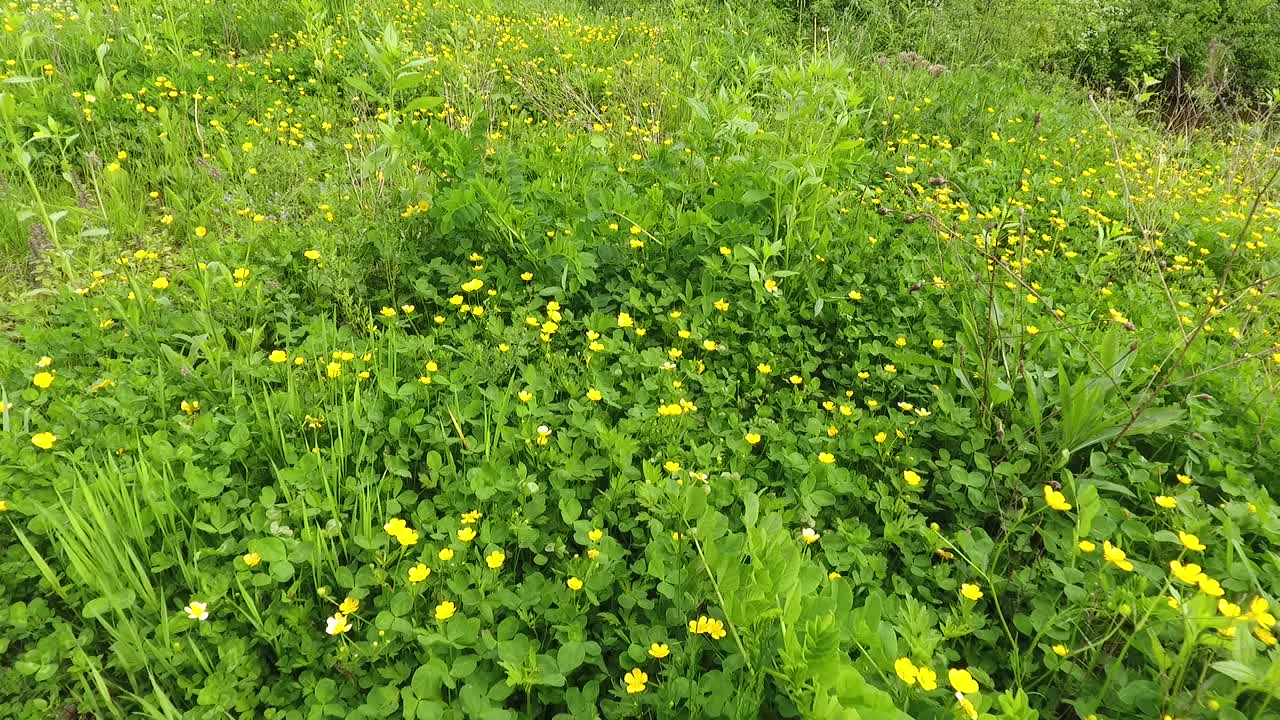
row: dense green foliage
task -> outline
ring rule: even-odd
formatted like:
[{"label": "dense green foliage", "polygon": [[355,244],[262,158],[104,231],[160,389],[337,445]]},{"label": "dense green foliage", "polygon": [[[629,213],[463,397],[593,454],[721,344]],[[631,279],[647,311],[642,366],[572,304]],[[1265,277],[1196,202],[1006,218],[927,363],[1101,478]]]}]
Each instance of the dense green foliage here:
[{"label": "dense green foliage", "polygon": [[795,45],[786,19],[711,6],[597,9],[439,1],[12,7],[5,14],[2,173],[15,216],[0,223],[9,268],[0,342],[0,714],[6,717],[307,718],[709,717],[922,718],[1280,718],[1275,616],[1280,588],[1276,369],[1280,367],[1275,148],[1257,142],[1170,141],[1135,124],[1123,105],[1093,106],[1075,91],[1008,70],[944,68],[910,52],[870,61],[838,51],[849,26],[816,45]]}]

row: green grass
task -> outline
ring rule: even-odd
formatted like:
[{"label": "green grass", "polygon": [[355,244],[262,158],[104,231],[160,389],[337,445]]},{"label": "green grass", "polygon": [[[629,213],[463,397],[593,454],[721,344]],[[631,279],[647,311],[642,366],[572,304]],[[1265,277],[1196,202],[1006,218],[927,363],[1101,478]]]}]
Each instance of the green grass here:
[{"label": "green grass", "polygon": [[837,26],[819,43],[770,10],[681,4],[617,12],[528,2],[222,4],[10,9],[4,36],[3,174],[15,212],[4,229],[3,266],[25,266],[31,226],[44,225],[51,244],[36,280],[6,272],[0,359],[0,622],[5,716],[40,719],[68,707],[92,717],[750,717],[1275,718],[1278,505],[1276,234],[1275,149],[1252,136],[1167,138],[1135,121],[1132,105],[1094,102],[1077,88],[1000,63],[932,68],[861,26]]}]

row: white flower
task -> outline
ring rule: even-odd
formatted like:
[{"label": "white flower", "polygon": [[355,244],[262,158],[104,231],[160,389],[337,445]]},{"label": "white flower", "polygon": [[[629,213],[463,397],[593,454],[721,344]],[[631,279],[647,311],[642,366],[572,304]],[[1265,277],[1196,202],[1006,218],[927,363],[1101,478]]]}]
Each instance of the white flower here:
[{"label": "white flower", "polygon": [[206,621],[209,615],[207,608],[207,603],[200,602],[192,600],[183,609],[189,619],[200,621]]}]

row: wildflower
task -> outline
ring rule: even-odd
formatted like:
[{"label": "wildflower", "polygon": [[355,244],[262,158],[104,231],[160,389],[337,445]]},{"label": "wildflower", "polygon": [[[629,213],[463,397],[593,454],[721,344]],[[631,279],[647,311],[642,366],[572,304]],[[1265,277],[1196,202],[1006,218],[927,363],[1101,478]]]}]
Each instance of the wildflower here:
[{"label": "wildflower", "polygon": [[1108,541],[1104,541],[1103,546],[1104,559],[1121,570],[1127,572],[1132,572],[1134,569],[1133,563],[1128,560],[1124,551],[1119,548],[1114,546]]},{"label": "wildflower", "polygon": [[757,365],[757,370],[759,374],[764,375],[768,375],[773,371],[770,365],[766,363],[761,363]]},{"label": "wildflower", "polygon": [[917,677],[917,682],[923,691],[931,691],[937,688],[937,674],[929,668],[922,666],[918,668]]},{"label": "wildflower", "polygon": [[581,590],[584,586],[583,580],[576,577],[571,577],[566,580],[566,584],[569,589],[576,592]]},{"label": "wildflower", "polygon": [[391,307],[383,306],[380,311],[380,314],[385,317],[394,317],[397,315],[397,311]]},{"label": "wildflower", "polygon": [[159,290],[163,290],[168,288],[170,284],[168,278],[164,276],[161,276],[152,281],[152,288]]},{"label": "wildflower", "polygon": [[801,537],[802,541],[806,544],[812,544],[818,541],[821,535],[815,531],[812,527],[807,527],[802,530]]},{"label": "wildflower", "polygon": [[603,538],[604,534],[602,530],[598,529],[593,529],[588,532],[588,538],[593,542],[599,542]]},{"label": "wildflower", "polygon": [[203,226],[198,226],[194,232],[196,236],[202,238],[207,235],[207,229]]},{"label": "wildflower", "polygon": [[51,372],[43,371],[33,375],[32,384],[36,387],[42,389],[47,389],[53,384],[54,376]]},{"label": "wildflower", "polygon": [[730,308],[730,303],[722,298],[713,303],[713,307],[718,311],[723,313],[728,311]]},{"label": "wildflower", "polygon": [[1268,628],[1273,627],[1276,623],[1276,617],[1269,612],[1269,603],[1267,599],[1262,597],[1256,597],[1250,604],[1250,608],[1247,617],[1253,620],[1260,626]]},{"label": "wildflower", "polygon": [[1178,536],[1180,541],[1186,549],[1198,552],[1202,552],[1207,548],[1200,541],[1196,535],[1179,531]]},{"label": "wildflower", "polygon": [[984,597],[984,595],[979,585],[968,583],[963,583],[960,590],[961,595],[971,601],[975,602]]},{"label": "wildflower", "polygon": [[628,328],[633,326],[634,324],[633,318],[626,312],[621,312],[617,317],[617,324],[619,328]]},{"label": "wildflower", "polygon": [[57,436],[50,432],[41,432],[32,436],[31,440],[32,444],[41,449],[46,450],[51,449],[58,440]]},{"label": "wildflower", "polygon": [[458,531],[457,536],[459,540],[465,543],[468,543],[474,539],[477,534],[474,528],[470,527],[465,527]]},{"label": "wildflower", "polygon": [[434,611],[434,616],[437,620],[442,621],[449,619],[456,613],[456,605],[450,601],[443,601],[437,605]]},{"label": "wildflower", "polygon": [[341,613],[337,613],[327,619],[326,624],[326,633],[332,636],[336,636],[348,632],[351,628],[346,616]]},{"label": "wildflower", "polygon": [[966,669],[960,669],[950,668],[948,674],[950,684],[957,692],[965,694],[971,694],[979,692],[979,687],[977,683]]},{"label": "wildflower", "polygon": [[1068,655],[1070,651],[1065,645],[1059,644],[1055,644],[1052,648],[1053,652],[1059,656],[1064,657]]},{"label": "wildflower", "polygon": [[1229,602],[1223,598],[1218,600],[1217,607],[1220,613],[1225,617],[1233,619],[1239,617],[1242,611],[1239,605]]},{"label": "wildflower", "polygon": [[913,685],[917,681],[919,670],[909,658],[905,657],[901,657],[896,660],[894,664],[894,669],[896,674],[902,681],[908,685]]},{"label": "wildflower", "polygon": [[744,437],[747,443],[753,446],[759,444],[762,438],[760,434],[752,432],[748,432]]},{"label": "wildflower", "polygon": [[1218,581],[1206,575],[1202,575],[1198,580],[1199,589],[1204,593],[1213,597],[1221,597],[1225,592]]},{"label": "wildflower", "polygon": [[442,561],[448,562],[448,561],[452,560],[455,554],[454,549],[445,547],[441,549],[438,554],[438,558]]},{"label": "wildflower", "polygon": [[517,395],[519,400],[523,403],[527,403],[533,398],[533,394],[527,390],[520,390]]},{"label": "wildflower", "polygon": [[1092,542],[1088,540],[1082,540],[1078,543],[1078,547],[1082,552],[1091,553],[1096,549],[1096,545]]},{"label": "wildflower", "polygon": [[0,512],[9,512],[9,503],[7,499],[0,499]]},{"label": "wildflower", "polygon": [[624,676],[627,692],[633,694],[643,692],[648,681],[648,675],[638,668],[634,668]]},{"label": "wildflower", "polygon": [[1183,474],[1177,474],[1176,478],[1178,482],[1184,485],[1190,485],[1193,480],[1190,476]]},{"label": "wildflower", "polygon": [[1172,509],[1177,506],[1177,500],[1174,498],[1169,496],[1159,495],[1154,498],[1155,503],[1161,508]]},{"label": "wildflower", "polygon": [[1259,626],[1254,628],[1253,633],[1259,640],[1269,647],[1273,647],[1277,645],[1277,639],[1273,632],[1267,628]]},{"label": "wildflower", "polygon": [[820,452],[818,455],[818,460],[823,464],[831,464],[835,462],[835,458],[833,454],[826,452]]},{"label": "wildflower", "polygon": [[877,433],[874,437],[874,441],[879,444],[883,444],[887,439],[887,433],[882,431]]},{"label": "wildflower", "polygon": [[250,552],[244,555],[243,555],[241,559],[246,566],[250,568],[254,568],[260,564],[262,559],[260,554],[256,552]]},{"label": "wildflower", "polygon": [[407,575],[409,582],[414,583],[423,582],[430,574],[432,570],[423,563],[420,563],[410,568]]},{"label": "wildflower", "polygon": [[978,716],[978,712],[972,702],[961,693],[957,692],[956,696],[960,707],[963,713],[971,720],[977,720]]},{"label": "wildflower", "polygon": [[400,518],[393,518],[383,525],[384,530],[388,535],[395,536],[407,528],[406,522]]},{"label": "wildflower", "polygon": [[53,359],[49,356],[41,356],[36,363],[36,367],[43,369],[48,367],[53,364]]},{"label": "wildflower", "polygon": [[1174,560],[1169,563],[1171,572],[1178,580],[1189,585],[1196,585],[1204,574],[1200,566],[1196,564],[1182,564],[1179,560]]},{"label": "wildflower", "polygon": [[655,643],[657,642],[651,644],[649,651],[650,656],[656,659],[662,659],[668,656],[670,652],[668,644],[662,643]]},{"label": "wildflower", "polygon": [[592,388],[587,391],[586,396],[588,399],[594,402],[599,402],[603,398],[603,394],[598,389]]},{"label": "wildflower", "polygon": [[914,487],[920,485],[922,479],[920,475],[913,470],[904,470],[903,477],[904,481],[910,486]]},{"label": "wildflower", "polygon": [[338,378],[342,373],[342,366],[336,362],[331,362],[326,365],[326,374],[328,378],[333,379]]},{"label": "wildflower", "polygon": [[1071,504],[1066,501],[1064,494],[1056,490],[1047,484],[1043,486],[1043,492],[1046,504],[1053,510],[1062,511],[1067,511],[1072,508]]},{"label": "wildflower", "polygon": [[503,566],[505,559],[505,554],[500,550],[495,550],[485,557],[487,566],[491,569],[497,570]]},{"label": "wildflower", "polygon": [[321,255],[319,251],[314,249],[309,249],[304,252],[304,257],[309,260],[314,261],[318,261],[321,259]]},{"label": "wildflower", "polygon": [[939,339],[935,339],[930,343],[934,349],[942,349],[945,344],[943,340]]},{"label": "wildflower", "polygon": [[186,415],[192,415],[200,410],[200,405],[199,401],[193,401],[183,400],[180,404],[180,408]]},{"label": "wildflower", "polygon": [[286,352],[280,349],[276,349],[271,352],[268,357],[269,361],[277,364],[287,362],[288,356]]},{"label": "wildflower", "polygon": [[590,548],[587,553],[589,559],[593,560],[599,557],[600,553],[598,549],[594,548]]},{"label": "wildflower", "polygon": [[207,607],[207,603],[192,600],[182,609],[189,619],[197,621],[205,621],[210,616]]}]

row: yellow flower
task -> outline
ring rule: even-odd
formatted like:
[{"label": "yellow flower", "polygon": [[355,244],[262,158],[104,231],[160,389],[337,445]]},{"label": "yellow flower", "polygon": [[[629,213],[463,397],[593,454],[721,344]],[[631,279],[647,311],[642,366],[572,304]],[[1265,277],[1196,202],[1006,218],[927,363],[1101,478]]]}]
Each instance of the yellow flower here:
[{"label": "yellow flower", "polygon": [[242,560],[245,565],[250,568],[253,568],[259,565],[261,561],[261,555],[256,552],[250,552],[242,556]]},{"label": "yellow flower", "polygon": [[768,375],[773,371],[770,365],[766,363],[761,363],[757,365],[757,371],[762,375]]},{"label": "yellow flower", "polygon": [[596,402],[600,401],[603,397],[602,393],[598,389],[592,388],[587,391],[586,396],[590,401]]},{"label": "yellow flower", "polygon": [[380,309],[380,314],[385,317],[394,317],[397,315],[397,311],[393,308],[385,306]]},{"label": "yellow flower", "polygon": [[159,290],[163,290],[168,288],[170,283],[166,276],[161,276],[152,281],[152,288]]},{"label": "yellow flower", "polygon": [[912,470],[905,470],[903,474],[904,481],[910,486],[917,486],[921,484],[922,479],[920,475]]},{"label": "yellow flower", "polygon": [[518,392],[518,399],[523,403],[527,403],[533,398],[533,394],[527,390],[522,390]]},{"label": "yellow flower", "polygon": [[1059,511],[1069,511],[1073,506],[1066,501],[1064,494],[1054,489],[1049,485],[1043,485],[1043,491],[1045,502],[1051,509]]},{"label": "yellow flower", "polygon": [[342,366],[336,362],[331,362],[326,365],[326,374],[330,379],[334,379],[338,377],[342,374]]},{"label": "yellow flower", "polygon": [[1276,623],[1276,617],[1269,612],[1269,603],[1267,599],[1262,597],[1256,597],[1250,604],[1250,608],[1248,617],[1252,619],[1259,625],[1268,628],[1273,627]]},{"label": "yellow flower", "polygon": [[1030,336],[1036,336],[1040,331],[1038,327],[1034,325],[1027,325],[1025,328],[1026,333]]},{"label": "yellow flower", "polygon": [[662,643],[655,643],[657,642],[651,644],[649,651],[650,656],[656,659],[662,659],[668,656],[670,652],[668,644]]},{"label": "yellow flower", "polygon": [[407,528],[406,522],[400,518],[393,518],[383,525],[384,530],[388,535],[395,536]]},{"label": "yellow flower", "polygon": [[505,554],[500,550],[495,550],[485,557],[487,566],[491,569],[500,569],[503,565],[505,561]]},{"label": "yellow flower", "polygon": [[455,614],[457,607],[452,601],[443,601],[437,605],[434,611],[434,616],[437,620],[442,621],[449,619]]},{"label": "yellow flower", "polygon": [[1215,597],[1221,597],[1225,592],[1218,581],[1206,575],[1202,575],[1198,581],[1199,589],[1206,594]]},{"label": "yellow flower", "polygon": [[1083,552],[1090,553],[1096,550],[1096,545],[1092,542],[1088,540],[1081,540],[1078,544],[1079,549]]},{"label": "yellow flower", "polygon": [[42,368],[46,368],[53,364],[53,359],[49,356],[41,356],[37,362],[35,367]]},{"label": "yellow flower", "polygon": [[632,317],[627,312],[620,312],[617,318],[617,324],[619,328],[628,328],[633,326],[634,322]]},{"label": "yellow flower", "polygon": [[288,358],[287,352],[277,349],[271,352],[268,357],[269,361],[277,364],[286,362]]},{"label": "yellow flower", "polygon": [[730,308],[730,303],[722,298],[714,302],[713,305],[716,310],[720,312],[727,312]]},{"label": "yellow flower", "polygon": [[970,600],[975,602],[982,598],[984,595],[980,587],[977,584],[963,583],[960,590],[961,595]]},{"label": "yellow flower", "polygon": [[477,533],[474,528],[469,527],[465,527],[458,531],[457,535],[458,539],[465,543],[469,542],[475,538]]},{"label": "yellow flower", "polygon": [[339,611],[346,616],[354,613],[360,608],[360,600],[349,597],[346,597],[339,606]]},{"label": "yellow flower", "polygon": [[962,696],[958,698],[959,706],[965,716],[971,720],[977,720],[978,716],[977,709],[969,699]]},{"label": "yellow flower", "polygon": [[1240,606],[1223,599],[1219,599],[1217,603],[1217,607],[1220,613],[1225,617],[1233,619],[1240,616],[1242,611]]},{"label": "yellow flower", "polygon": [[875,442],[879,444],[883,444],[888,439],[887,433],[882,431],[877,433],[874,437]]},{"label": "yellow flower", "polygon": [[207,229],[203,226],[199,226],[194,230],[196,237],[205,237],[207,234]]},{"label": "yellow flower", "polygon": [[1253,633],[1259,640],[1269,647],[1273,647],[1277,645],[1277,639],[1273,632],[1267,628],[1259,626],[1254,628]]},{"label": "yellow flower", "polygon": [[820,463],[825,464],[831,464],[835,462],[835,458],[833,454],[826,452],[820,452],[818,455],[818,459]]},{"label": "yellow flower", "polygon": [[35,387],[42,389],[47,389],[54,383],[54,375],[49,372],[45,371],[37,373],[33,376],[32,382]]},{"label": "yellow flower", "polygon": [[896,660],[894,664],[894,669],[896,674],[902,681],[908,685],[914,685],[918,678],[919,670],[909,658],[905,657],[901,657]]},{"label": "yellow flower", "polygon": [[627,692],[633,694],[643,692],[648,681],[648,675],[638,668],[634,668],[624,676]]},{"label": "yellow flower", "polygon": [[752,446],[756,445],[761,442],[762,438],[760,434],[752,432],[750,432],[745,435],[745,440]]},{"label": "yellow flower", "polygon": [[951,687],[960,693],[967,694],[978,693],[979,687],[977,683],[966,669],[962,669],[950,668],[948,674],[949,680]]},{"label": "yellow flower", "polygon": [[1160,507],[1167,509],[1174,509],[1177,505],[1177,501],[1175,498],[1168,496],[1161,495],[1154,498],[1155,503]]},{"label": "yellow flower", "polygon": [[1121,570],[1128,572],[1132,572],[1134,568],[1133,564],[1128,560],[1124,551],[1119,548],[1114,546],[1108,541],[1104,541],[1103,546],[1104,559]]},{"label": "yellow flower", "polygon": [[448,562],[448,561],[452,560],[455,554],[454,549],[445,547],[441,549],[438,554],[438,558],[442,561]]},{"label": "yellow flower", "polygon": [[349,631],[351,627],[347,620],[346,616],[341,613],[338,613],[326,619],[326,633],[332,636],[340,635]]},{"label": "yellow flower", "polygon": [[1060,644],[1055,644],[1052,648],[1053,652],[1059,656],[1063,657],[1067,656],[1070,652],[1068,648],[1064,645]]},{"label": "yellow flower", "polygon": [[431,574],[431,569],[422,563],[418,563],[418,564],[410,568],[408,572],[408,580],[413,583],[422,582]]},{"label": "yellow flower", "polygon": [[1190,476],[1183,474],[1177,474],[1176,477],[1177,481],[1182,484],[1187,485],[1191,484],[1193,480]]},{"label": "yellow flower", "polygon": [[408,547],[417,544],[419,537],[419,532],[406,528],[398,532],[394,537],[399,544],[404,547]]},{"label": "yellow flower", "polygon": [[576,592],[581,590],[584,586],[583,580],[576,577],[571,577],[566,580],[566,584],[569,589]]},{"label": "yellow flower", "polygon": [[802,530],[801,537],[802,541],[806,544],[812,544],[818,541],[821,536],[812,527],[807,527]]},{"label": "yellow flower", "polygon": [[192,600],[182,609],[189,619],[200,621],[207,620],[209,614],[206,603]]},{"label": "yellow flower", "polygon": [[923,691],[931,691],[937,688],[937,674],[928,667],[918,667],[917,682]]},{"label": "yellow flower", "polygon": [[192,415],[200,410],[200,405],[199,401],[193,401],[183,400],[180,404],[180,408],[186,415]]},{"label": "yellow flower", "polygon": [[1196,535],[1179,531],[1178,536],[1180,541],[1186,549],[1198,552],[1202,552],[1207,548],[1200,541]]},{"label": "yellow flower", "polygon": [[41,432],[32,436],[31,440],[32,444],[41,449],[46,450],[51,449],[58,440],[57,436],[50,432]]},{"label": "yellow flower", "polygon": [[863,297],[861,293],[856,290],[850,290],[847,295],[850,300],[856,301],[860,301]]},{"label": "yellow flower", "polygon": [[313,249],[309,249],[304,252],[304,257],[309,260],[314,261],[320,260],[321,256],[320,251]]},{"label": "yellow flower", "polygon": [[589,539],[593,542],[599,542],[603,538],[604,534],[601,529],[593,529],[588,532]]},{"label": "yellow flower", "polygon": [[477,510],[473,510],[465,513],[461,517],[462,523],[465,525],[469,525],[476,524],[483,516],[481,512]]},{"label": "yellow flower", "polygon": [[934,339],[931,344],[933,348],[938,349],[942,349],[946,343],[941,339]]},{"label": "yellow flower", "polygon": [[1179,560],[1174,560],[1169,563],[1171,572],[1178,580],[1189,585],[1196,585],[1204,575],[1201,568],[1198,564],[1182,564]]}]

